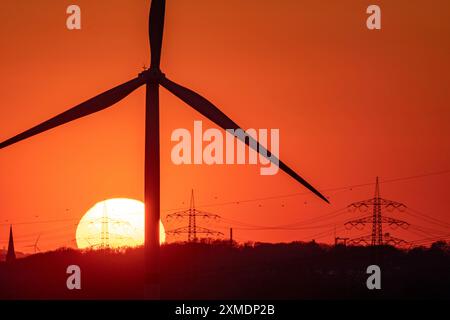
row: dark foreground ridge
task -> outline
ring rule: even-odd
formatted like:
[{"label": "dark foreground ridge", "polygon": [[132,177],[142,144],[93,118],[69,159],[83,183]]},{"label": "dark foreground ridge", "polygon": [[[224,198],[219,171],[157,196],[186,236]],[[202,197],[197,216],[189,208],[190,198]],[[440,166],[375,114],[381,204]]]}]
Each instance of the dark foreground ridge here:
[{"label": "dark foreground ridge", "polygon": [[[450,246],[445,243],[436,243],[430,248],[417,248],[409,250],[402,250],[387,246],[375,248],[320,245],[314,242],[307,243],[271,244],[262,243],[232,246],[226,242],[184,243],[163,245],[161,251],[162,286],[161,291],[162,299],[368,299],[391,298],[450,298]],[[117,251],[112,250],[82,251],[66,249],[32,255],[9,264],[0,261],[0,299],[143,299],[143,248],[135,248]],[[67,275],[66,270],[69,265],[78,265],[81,269],[81,290],[68,290],[66,286]],[[381,290],[367,290],[366,281],[370,275],[366,273],[367,266],[377,264],[381,269]]]}]

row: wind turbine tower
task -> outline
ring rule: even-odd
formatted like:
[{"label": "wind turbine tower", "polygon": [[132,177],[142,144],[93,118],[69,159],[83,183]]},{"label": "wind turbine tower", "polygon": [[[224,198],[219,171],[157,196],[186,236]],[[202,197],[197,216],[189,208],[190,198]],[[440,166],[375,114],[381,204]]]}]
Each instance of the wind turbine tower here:
[{"label": "wind turbine tower", "polygon": [[[149,22],[149,35],[151,55],[150,68],[142,72],[135,78],[102,93],[70,109],[15,136],[0,143],[0,150],[26,139],[81,118],[103,110],[112,106],[126,97],[137,89],[145,85],[146,89],[145,144],[144,194],[145,208],[145,243],[144,247],[146,263],[146,273],[145,296],[153,299],[160,299],[160,267],[159,263],[160,247],[159,235],[160,211],[160,166],[159,91],[160,85],[166,89],[202,115],[213,122],[224,130],[233,129],[236,133],[241,128],[217,107],[199,94],[168,79],[160,67],[165,15],[165,0],[152,0],[150,9]],[[252,148],[266,157],[281,169],[321,199],[328,203],[327,198],[286,164],[276,157],[269,157],[272,153],[251,137],[247,139],[243,135],[236,134],[236,137]]]}]

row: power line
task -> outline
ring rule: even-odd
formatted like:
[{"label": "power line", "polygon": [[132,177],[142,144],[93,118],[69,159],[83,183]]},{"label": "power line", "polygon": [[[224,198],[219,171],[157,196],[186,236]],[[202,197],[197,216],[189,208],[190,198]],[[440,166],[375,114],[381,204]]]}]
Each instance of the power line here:
[{"label": "power line", "polygon": [[[299,196],[310,195],[310,192],[300,192],[294,193],[281,195],[264,197],[244,199],[225,202],[217,203],[208,203],[197,206],[201,208],[223,206],[262,201],[273,200],[294,197]],[[379,181],[380,184],[392,183],[397,182],[410,180],[432,176],[441,175],[450,173],[450,170],[442,170],[440,171],[432,172],[428,173],[395,178]],[[363,183],[344,186],[325,189],[323,189],[324,192],[328,192],[345,190],[350,189],[350,190],[362,187],[372,186],[375,184],[372,182],[368,183]],[[166,209],[165,212],[168,212],[176,210],[185,209],[182,207],[177,207],[179,208]]]},{"label": "power line", "polygon": [[409,212],[409,214],[418,217],[422,217],[422,219],[429,222],[440,226],[444,225],[448,227],[450,227],[450,223],[435,218],[420,212],[421,211],[415,210],[417,209],[408,208],[410,212],[411,211],[414,213]]},{"label": "power line", "polygon": [[423,242],[424,243],[434,242],[440,240],[446,240],[450,239],[450,234],[447,234],[447,235],[439,237],[430,237],[416,240],[410,242],[416,245]]},{"label": "power line", "polygon": [[342,214],[346,213],[346,208],[342,208],[333,211],[323,215],[315,217],[310,219],[297,221],[291,223],[279,225],[269,226],[256,225],[228,218],[222,217],[219,219],[225,222],[233,224],[235,226],[240,226],[235,229],[245,230],[296,230],[304,228],[303,226],[312,224],[319,221],[336,217]]},{"label": "power line", "polygon": [[79,219],[58,219],[60,220],[55,220],[37,221],[33,221],[17,222],[13,222],[1,223],[0,226],[9,226],[10,224],[17,225],[27,225],[38,224],[55,223],[62,222],[75,221],[79,221]]},{"label": "power line", "polygon": [[[330,224],[310,226],[306,226],[325,219],[331,219],[345,213],[342,208],[307,220],[302,220],[281,225],[269,226],[263,226],[226,218],[220,218],[225,222],[232,223],[236,230],[301,230],[320,228],[330,226]],[[270,200],[272,200],[298,196],[310,194],[307,192],[296,193],[274,196],[256,198],[217,203],[213,203],[201,205],[200,207],[211,207]],[[450,226],[450,223],[433,217],[415,209],[407,208],[406,213],[414,217],[435,225],[446,228]],[[391,183],[445,174],[450,173],[450,170],[441,170],[441,171],[384,180],[378,183]],[[15,225],[29,225],[55,223],[70,222],[79,221],[79,219],[53,219],[55,220],[33,221],[23,221],[12,223]],[[330,191],[351,190],[355,188],[370,186],[375,183],[362,183],[326,189],[323,191]],[[19,242],[26,242],[19,239],[21,239],[34,236],[41,233],[53,233],[55,229],[55,233],[65,231],[60,228],[31,233],[18,237]],[[437,234],[442,234],[445,232],[422,227],[413,226],[418,231],[430,235]],[[9,226],[11,222],[0,223],[0,226]],[[79,223],[64,227],[69,228],[78,226]]]},{"label": "power line", "polygon": [[[229,205],[260,201],[273,200],[298,196],[311,194],[307,192],[301,192],[299,193],[295,193],[273,196],[254,198],[224,202],[220,203],[209,203],[201,205],[197,205],[198,208],[203,207],[212,207]],[[397,182],[438,175],[446,174],[450,173],[450,170],[443,170],[434,172],[403,177],[384,180],[379,182],[381,184]],[[56,220],[36,221],[32,221],[12,222],[0,223],[0,226],[9,226],[10,224],[17,225],[25,225],[40,224],[53,223],[73,221],[79,221],[79,219],[54,219]],[[372,182],[370,183],[366,183],[356,184],[332,188],[324,189],[324,191],[335,191],[371,186],[375,184]],[[185,207],[180,207],[178,208],[166,209],[165,212],[169,212],[171,211],[185,209]],[[442,223],[450,225],[447,221]],[[428,217],[432,219],[432,217]]]}]

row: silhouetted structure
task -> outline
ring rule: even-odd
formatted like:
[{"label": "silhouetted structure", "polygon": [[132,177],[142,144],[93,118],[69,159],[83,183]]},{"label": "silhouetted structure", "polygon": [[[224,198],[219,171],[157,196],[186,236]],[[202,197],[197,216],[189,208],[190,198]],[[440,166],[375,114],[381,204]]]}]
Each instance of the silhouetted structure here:
[{"label": "silhouetted structure", "polygon": [[345,223],[346,226],[353,227],[363,226],[372,223],[372,231],[371,235],[355,238],[348,241],[349,244],[369,244],[369,240],[371,246],[379,246],[387,244],[396,245],[405,244],[407,241],[393,237],[388,233],[385,234],[383,239],[382,225],[387,224],[391,226],[395,225],[407,229],[410,223],[383,215],[382,214],[383,209],[394,210],[396,209],[401,211],[407,208],[404,204],[394,201],[385,199],[380,197],[379,184],[379,180],[376,176],[375,196],[372,199],[361,201],[350,204],[348,207],[353,210],[357,209],[363,212],[372,207],[372,215],[358,219],[349,221]]},{"label": "silhouetted structure", "polygon": [[32,245],[28,245],[24,247],[31,248],[35,249],[34,250],[34,253],[36,253],[41,250],[40,249],[38,246],[38,243],[40,239],[41,235],[38,235],[38,236],[34,244]]},{"label": "silhouetted structure", "polygon": [[[384,258],[378,264],[382,271],[382,290],[368,290],[366,286],[368,265],[374,264],[372,247],[350,246],[330,246],[313,242],[237,244],[230,246],[227,239],[223,241],[166,244],[161,247],[161,298],[173,300],[214,299],[228,300],[315,299],[450,299],[450,243],[442,242],[431,247],[402,250],[389,246],[378,247]],[[67,249],[27,256],[14,265],[13,271],[5,262],[0,262],[0,300],[9,299],[142,299],[142,292],[144,252],[143,247],[124,250],[90,250],[82,251]],[[67,275],[64,271],[69,263],[82,266],[83,290],[66,290]]]},{"label": "silhouetted structure", "polygon": [[194,192],[195,191],[191,190],[190,206],[188,210],[181,211],[170,214],[167,216],[168,222],[172,219],[188,218],[188,227],[185,226],[171,230],[166,231],[166,234],[176,235],[183,234],[187,234],[188,242],[194,242],[198,240],[197,234],[202,234],[208,236],[223,236],[223,233],[205,228],[197,225],[197,218],[219,219],[220,217],[218,215],[198,210],[195,207]]},{"label": "silhouetted structure", "polygon": [[344,245],[345,246],[347,245],[347,241],[350,239],[347,237],[335,237],[335,246],[339,245],[340,244]]},{"label": "silhouetted structure", "polygon": [[8,245],[8,249],[6,257],[6,262],[11,262],[15,260],[16,258],[15,250],[14,245],[13,235],[12,224],[10,227],[9,241]]},{"label": "silhouetted structure", "polygon": [[109,218],[107,212],[106,202],[104,202],[104,206],[103,211],[101,222],[101,247],[104,248],[109,248],[109,235],[110,237],[109,228]]},{"label": "silhouetted structure", "polygon": [[145,217],[146,279],[146,296],[153,298],[159,298],[159,278],[160,234],[159,226],[160,220],[160,143],[159,120],[159,86],[161,85],[201,114],[225,130],[233,129],[237,138],[267,158],[289,175],[323,200],[329,202],[322,194],[293,170],[280,160],[272,156],[271,152],[262,146],[252,137],[235,133],[240,127],[212,103],[198,94],[168,79],[160,69],[160,65],[165,13],[165,0],[152,0],[149,18],[149,32],[151,55],[151,61],[150,68],[142,72],[133,79],[96,96],[36,126],[0,143],[0,149],[4,148],[38,134],[108,108],[126,97],[141,86],[146,85],[145,152],[145,179],[144,186]]}]

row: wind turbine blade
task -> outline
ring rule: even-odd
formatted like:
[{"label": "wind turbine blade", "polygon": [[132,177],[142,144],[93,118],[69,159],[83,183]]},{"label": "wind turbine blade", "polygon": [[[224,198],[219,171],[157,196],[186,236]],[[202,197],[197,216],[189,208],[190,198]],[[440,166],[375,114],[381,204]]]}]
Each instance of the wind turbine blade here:
[{"label": "wind turbine blade", "polygon": [[149,32],[151,55],[151,67],[159,70],[160,64],[162,44],[164,24],[165,12],[165,0],[152,0],[151,4],[149,20]]},{"label": "wind turbine blade", "polygon": [[[209,101],[193,91],[173,82],[166,78],[160,79],[160,84],[172,93],[204,116],[224,129],[235,129],[233,130],[241,129],[236,123],[227,116],[219,109]],[[325,196],[324,196],[309,183],[283,162],[277,158],[279,168],[285,172],[312,192],[327,203],[330,203]],[[265,156],[270,160],[274,160],[268,157],[271,153],[269,152],[261,145],[250,136],[249,139],[236,135],[236,136],[250,147],[251,147]],[[255,144],[257,148],[253,148]]]},{"label": "wind turbine blade", "polygon": [[113,105],[127,96],[132,92],[145,83],[145,79],[142,77],[137,77],[137,78],[118,86],[103,93],[66,111],[38,125],[15,136],[1,143],[0,144],[0,149],[1,149],[51,129],[75,120],[100,111]]}]

